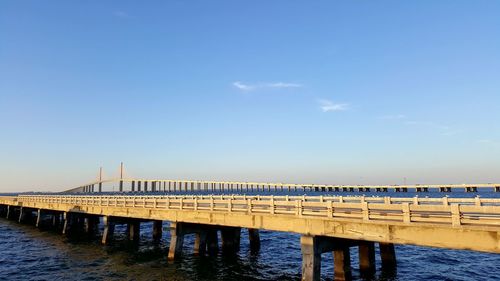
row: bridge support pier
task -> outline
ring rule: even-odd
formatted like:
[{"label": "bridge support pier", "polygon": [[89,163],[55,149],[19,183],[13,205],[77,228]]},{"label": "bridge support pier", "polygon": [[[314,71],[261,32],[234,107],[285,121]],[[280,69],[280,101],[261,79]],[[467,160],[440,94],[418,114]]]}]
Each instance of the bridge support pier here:
[{"label": "bridge support pier", "polygon": [[103,219],[104,228],[102,238],[102,244],[106,244],[110,243],[112,238],[114,234],[115,226],[115,224],[109,216],[104,216]]},{"label": "bridge support pier", "polygon": [[316,236],[301,235],[302,265],[302,281],[319,281],[321,276],[321,254],[325,252],[333,252],[334,260],[334,280],[352,280],[350,261],[350,256],[349,247],[354,246],[353,241],[345,239],[340,239]]},{"label": "bridge support pier", "polygon": [[495,192],[500,192],[500,186],[495,186],[494,189]]},{"label": "bridge support pier", "polygon": [[207,237],[208,232],[206,231],[201,231],[201,232],[194,234],[196,235],[195,238],[194,249],[193,253],[196,255],[205,255],[207,247]]},{"label": "bridge support pier", "polygon": [[260,248],[260,237],[259,230],[257,229],[248,229],[249,242],[251,251],[254,252],[258,251]]},{"label": "bridge support pier", "polygon": [[379,243],[380,253],[382,264],[382,269],[385,270],[391,271],[395,270],[397,265],[394,244],[390,243]]},{"label": "bridge support pier", "polygon": [[57,213],[52,214],[52,227],[55,228],[59,228],[61,219],[61,217],[60,213],[57,212]]},{"label": "bridge support pier", "polygon": [[13,206],[12,208],[9,204],[7,207],[6,214],[6,219],[10,219],[12,216],[13,210]]},{"label": "bridge support pier", "polygon": [[70,223],[71,216],[68,212],[64,212],[63,215],[64,224],[63,225],[62,234],[65,235],[69,233]]},{"label": "bridge support pier", "polygon": [[359,264],[361,275],[366,276],[370,276],[374,275],[376,270],[375,261],[375,244],[374,242],[366,241],[361,241],[359,247]]},{"label": "bridge support pier", "polygon": [[98,228],[99,221],[99,217],[93,216],[88,216],[83,218],[83,224],[84,232],[90,237],[94,236],[95,233]]},{"label": "bridge support pier", "polygon": [[207,247],[209,255],[216,255],[219,249],[218,242],[218,234],[216,229],[208,229],[207,232]]},{"label": "bridge support pier", "polygon": [[24,222],[28,219],[31,219],[31,214],[32,216],[31,210],[25,207],[20,207],[18,222],[20,223]]},{"label": "bridge support pier", "polygon": [[239,251],[240,247],[241,228],[237,227],[222,227],[221,230],[222,249],[224,253],[232,255]]},{"label": "bridge support pier", "polygon": [[159,242],[160,241],[162,237],[163,225],[163,221],[159,220],[155,220],[154,222],[153,220],[153,232],[152,237],[155,242]]},{"label": "bridge support pier", "polygon": [[169,250],[168,257],[168,261],[172,261],[176,260],[180,258],[182,254],[182,249],[184,241],[184,236],[185,234],[183,230],[182,223],[172,222],[170,225],[171,231],[170,229],[171,234]]},{"label": "bridge support pier", "polygon": [[131,219],[128,223],[127,221],[127,237],[129,241],[138,242],[140,239],[140,221],[135,219]]},{"label": "bridge support pier", "polygon": [[41,227],[41,225],[43,213],[42,209],[38,209],[37,212],[36,227],[39,228]]}]

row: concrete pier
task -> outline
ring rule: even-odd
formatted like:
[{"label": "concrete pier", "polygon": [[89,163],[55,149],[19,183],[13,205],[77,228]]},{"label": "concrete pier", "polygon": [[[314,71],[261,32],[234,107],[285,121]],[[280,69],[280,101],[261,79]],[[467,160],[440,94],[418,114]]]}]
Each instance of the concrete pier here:
[{"label": "concrete pier", "polygon": [[159,242],[161,240],[163,232],[163,221],[159,220],[155,220],[154,222],[153,220],[153,226],[152,237],[155,242]]},{"label": "concrete pier", "polygon": [[395,251],[394,244],[390,243],[379,243],[380,253],[382,264],[382,268],[385,270],[393,270],[397,267],[396,255]]},{"label": "concrete pier", "polygon": [[374,275],[376,270],[375,261],[375,244],[374,242],[364,241],[360,241],[359,248],[359,266],[361,275],[369,277],[370,276]]},{"label": "concrete pier", "polygon": [[260,242],[260,237],[259,230],[257,229],[248,229],[249,242],[251,251],[253,251],[254,252],[259,250],[261,245]]},{"label": "concrete pier", "polygon": [[115,223],[110,216],[104,216],[103,219],[103,224],[104,226],[102,238],[102,244],[109,244],[111,241],[114,235],[115,225]]},{"label": "concrete pier", "polygon": [[240,248],[240,242],[241,228],[237,227],[222,227],[221,230],[222,249],[225,254],[229,254],[231,255],[236,253]]},{"label": "concrete pier", "polygon": [[320,280],[321,274],[321,254],[327,252],[333,252],[334,262],[334,276],[335,280],[352,280],[350,261],[350,255],[349,248],[355,246],[355,242],[350,240],[316,236],[303,235],[300,240],[302,253],[302,281],[316,281]]},{"label": "concrete pier", "polygon": [[176,260],[180,258],[182,254],[182,249],[184,241],[185,229],[184,231],[182,223],[172,222],[170,226],[170,232],[171,236],[170,239],[170,243],[168,255],[168,261],[172,261]]},{"label": "concrete pier", "polygon": [[129,219],[127,223],[127,239],[130,241],[136,242],[137,243],[140,239],[140,221],[136,219]]}]

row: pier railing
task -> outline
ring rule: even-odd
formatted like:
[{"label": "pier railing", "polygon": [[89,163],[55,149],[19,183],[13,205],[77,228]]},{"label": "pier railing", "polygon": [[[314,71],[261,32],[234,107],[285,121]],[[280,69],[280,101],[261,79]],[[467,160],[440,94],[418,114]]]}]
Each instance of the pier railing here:
[{"label": "pier railing", "polygon": [[306,196],[258,196],[235,195],[172,196],[54,196],[39,195],[35,196],[0,197],[0,204],[11,203],[16,200],[17,204],[30,203],[66,204],[76,206],[87,206],[133,208],[145,208],[159,210],[180,210],[237,213],[247,214],[295,216],[323,219],[339,219],[358,220],[366,222],[395,222],[412,224],[425,223],[441,224],[455,226],[500,226],[500,199],[464,198],[421,198],[417,197],[409,198],[380,197]]}]

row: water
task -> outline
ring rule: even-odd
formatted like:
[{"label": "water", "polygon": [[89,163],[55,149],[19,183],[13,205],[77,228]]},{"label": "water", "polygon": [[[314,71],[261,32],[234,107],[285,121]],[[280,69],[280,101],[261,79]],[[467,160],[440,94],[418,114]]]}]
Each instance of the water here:
[{"label": "water", "polygon": [[[40,230],[29,224],[20,224],[0,218],[0,280],[236,280],[301,280],[301,257],[299,235],[287,233],[261,231],[261,250],[253,255],[249,249],[247,231],[242,231],[241,249],[237,256],[226,257],[221,254],[215,257],[197,257],[192,255],[194,240],[192,236],[187,236],[184,246],[182,260],[173,264],[167,264],[166,260],[169,237],[168,230],[164,231],[163,238],[159,246],[151,242],[152,223],[141,223],[141,240],[137,247],[125,241],[125,226],[116,226],[115,242],[110,246],[101,246],[98,238],[87,240],[83,239],[69,239],[54,230]],[[459,250],[451,250],[412,246],[396,245],[398,264],[396,275],[388,275],[380,272],[380,261],[377,255],[377,274],[372,280],[500,280],[500,255]],[[333,260],[331,254],[325,253],[322,257],[322,280],[333,280]],[[354,280],[363,280],[359,275],[357,259],[357,252],[354,247],[351,251],[351,256]],[[413,196],[413,193],[373,193],[366,195],[397,196]],[[477,194],[453,192],[449,196],[471,197]],[[482,197],[499,197],[499,193],[485,192],[480,193]],[[443,193],[418,193],[419,196],[440,197]],[[163,227],[168,228],[168,222]],[[338,193],[344,195],[350,193]]]}]

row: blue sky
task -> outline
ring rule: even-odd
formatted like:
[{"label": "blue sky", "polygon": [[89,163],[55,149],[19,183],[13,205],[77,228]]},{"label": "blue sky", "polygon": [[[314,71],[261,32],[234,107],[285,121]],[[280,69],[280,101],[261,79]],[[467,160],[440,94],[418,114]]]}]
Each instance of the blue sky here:
[{"label": "blue sky", "polygon": [[409,183],[452,183],[500,181],[500,1],[147,1],[1,1],[0,7],[0,191],[60,190],[95,178],[99,166],[103,166],[107,177],[117,176],[119,161],[125,162],[127,175],[135,177],[246,180],[343,184],[397,184],[406,177]]}]

